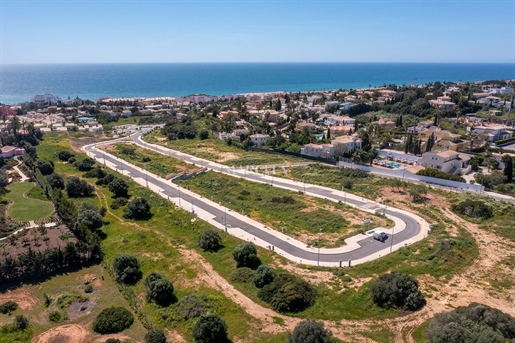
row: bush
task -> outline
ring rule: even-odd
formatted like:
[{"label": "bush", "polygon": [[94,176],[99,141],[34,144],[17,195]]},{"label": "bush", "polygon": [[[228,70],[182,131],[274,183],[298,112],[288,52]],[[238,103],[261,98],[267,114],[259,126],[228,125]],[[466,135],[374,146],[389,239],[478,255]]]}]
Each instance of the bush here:
[{"label": "bush", "polygon": [[141,277],[140,266],[139,262],[136,257],[128,254],[120,254],[114,258],[113,267],[117,275],[117,281],[124,283],[134,283]]},{"label": "bush", "polygon": [[491,208],[482,201],[478,200],[466,200],[457,204],[452,204],[451,210],[459,214],[465,215],[471,218],[487,219],[493,216],[493,212]]},{"label": "bush", "polygon": [[85,286],[84,291],[86,293],[92,293],[94,289],[92,285],[90,284],[89,284]]},{"label": "bush", "polygon": [[454,181],[461,182],[466,182],[466,181],[463,177],[448,173],[435,169],[430,168],[426,168],[426,169],[421,170],[416,173],[418,175],[437,178]]},{"label": "bush", "polygon": [[257,250],[255,245],[251,242],[247,242],[242,244],[235,248],[233,252],[233,257],[237,264],[237,268],[242,267],[253,267],[259,264],[259,260],[257,256]]},{"label": "bush", "polygon": [[127,197],[128,193],[129,186],[128,185],[123,179],[119,178],[116,178],[108,184],[108,189],[113,193],[115,197]]},{"label": "bush", "polygon": [[66,187],[66,191],[68,196],[73,198],[82,197],[86,197],[92,194],[94,190],[94,187],[85,181],[78,178],[78,177],[71,176],[67,178]]},{"label": "bush", "polygon": [[231,281],[235,282],[244,283],[249,283],[253,281],[255,275],[255,271],[247,267],[241,267],[243,268],[238,268],[232,271],[230,275],[230,277]]},{"label": "bush", "polygon": [[62,317],[59,311],[54,311],[49,314],[49,320],[56,323],[60,321]]},{"label": "bush", "polygon": [[127,219],[148,219],[151,215],[150,211],[151,207],[148,203],[146,199],[142,198],[137,198],[132,200],[125,209],[123,217]]},{"label": "bush", "polygon": [[91,158],[85,158],[84,160],[77,164],[77,166],[76,166],[79,171],[90,171],[95,163],[95,160]]},{"label": "bush", "polygon": [[19,330],[24,330],[28,327],[29,323],[29,320],[23,315],[16,315],[14,319],[14,326]]},{"label": "bush", "polygon": [[122,307],[112,307],[103,309],[95,319],[93,323],[93,330],[98,333],[103,334],[117,333],[122,331],[128,328],[132,325],[134,321],[134,317],[131,312],[126,309]]},{"label": "bush", "polygon": [[54,171],[54,166],[53,162],[44,160],[38,160],[36,166],[38,168],[42,175],[49,175],[53,173]]},{"label": "bush", "polygon": [[257,270],[256,272],[253,280],[254,284],[257,288],[261,288],[268,284],[272,282],[274,278],[274,272],[272,268],[266,265],[260,265]]},{"label": "bush", "polygon": [[171,303],[176,301],[173,284],[167,279],[163,277],[159,274],[153,271],[145,280],[145,284],[147,288],[146,295],[147,301],[152,301],[161,306],[169,306]]},{"label": "bush", "polygon": [[101,215],[97,212],[91,209],[87,209],[80,212],[77,217],[74,224],[74,230],[81,230],[85,231],[88,230],[93,231],[98,229],[103,226],[103,219]]},{"label": "bush", "polygon": [[13,312],[18,308],[18,304],[16,302],[12,301],[8,301],[0,305],[0,313],[5,314],[9,314]]},{"label": "bush", "polygon": [[316,293],[309,283],[299,278],[289,274],[283,273],[276,276],[272,282],[260,289],[257,295],[262,300],[271,305],[273,309],[279,312],[299,312],[314,304],[316,297]]},{"label": "bush", "polygon": [[62,176],[62,175],[54,173],[51,174],[46,176],[46,178],[48,182],[52,188],[63,189],[65,188],[64,180]]},{"label": "bush", "polygon": [[105,343],[120,343],[122,342],[118,339],[114,338],[110,338],[106,340]]},{"label": "bush", "polygon": [[377,281],[370,286],[370,290],[373,302],[383,308],[398,308],[406,310],[415,310],[419,309],[425,305],[424,297],[418,288],[418,281],[409,275],[396,272],[391,273],[380,276]]},{"label": "bush", "polygon": [[284,196],[282,197],[272,197],[271,202],[274,203],[290,204],[294,204],[295,202],[294,198],[290,196]]},{"label": "bush", "polygon": [[204,129],[199,132],[199,138],[200,140],[204,140],[208,138],[209,138],[209,134],[207,130]]},{"label": "bush", "polygon": [[117,198],[112,201],[111,206],[112,209],[117,209],[124,206],[128,203],[128,200],[126,198],[120,197],[121,198]]},{"label": "bush", "polygon": [[69,158],[67,162],[69,163],[67,164],[73,164],[77,161],[75,157],[73,156]]},{"label": "bush", "polygon": [[473,303],[466,307],[459,307],[452,311],[447,313],[440,313],[435,315],[427,330],[427,340],[430,343],[463,342],[480,343],[500,343],[515,339],[515,319],[509,315],[483,304]]},{"label": "bush", "polygon": [[145,343],[165,343],[167,342],[166,337],[163,331],[154,329],[146,333],[144,339],[145,339]]},{"label": "bush", "polygon": [[85,174],[84,173],[84,177],[91,178],[95,178],[99,179],[104,178],[107,174],[108,173],[99,166],[96,168],[92,169]]},{"label": "bush", "polygon": [[330,343],[332,334],[330,330],[325,329],[323,322],[318,322],[314,320],[310,319],[305,319],[298,324],[294,329],[292,333],[288,334],[288,343]]},{"label": "bush", "polygon": [[227,334],[227,325],[218,315],[214,314],[208,314],[200,317],[193,328],[193,335],[195,343],[223,343],[228,341]]},{"label": "bush", "polygon": [[201,248],[205,251],[217,251],[221,246],[222,239],[217,231],[216,231],[212,229],[207,229],[201,234],[199,238],[198,245]]},{"label": "bush", "polygon": [[57,157],[60,158],[58,159],[64,162],[69,160],[70,158],[74,157],[74,154],[66,150],[62,150],[57,153]]},{"label": "bush", "polygon": [[197,318],[202,315],[213,309],[213,301],[205,296],[198,296],[195,294],[191,294],[181,299],[176,305],[171,308],[170,315],[172,321],[179,321],[192,319]]},{"label": "bush", "polygon": [[111,182],[116,178],[113,174],[107,174],[105,177],[101,178],[96,181],[96,185],[102,186],[107,185]]},{"label": "bush", "polygon": [[147,156],[145,156],[142,158],[142,162],[150,162],[151,160],[151,158]]}]

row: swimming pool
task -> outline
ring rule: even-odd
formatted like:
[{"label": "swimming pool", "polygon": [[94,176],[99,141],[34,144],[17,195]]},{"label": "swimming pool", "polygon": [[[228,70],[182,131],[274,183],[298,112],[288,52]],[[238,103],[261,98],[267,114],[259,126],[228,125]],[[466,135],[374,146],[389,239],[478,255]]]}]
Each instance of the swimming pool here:
[{"label": "swimming pool", "polygon": [[393,162],[389,162],[388,161],[387,166],[396,168],[400,168],[402,166],[400,165],[402,164]]}]

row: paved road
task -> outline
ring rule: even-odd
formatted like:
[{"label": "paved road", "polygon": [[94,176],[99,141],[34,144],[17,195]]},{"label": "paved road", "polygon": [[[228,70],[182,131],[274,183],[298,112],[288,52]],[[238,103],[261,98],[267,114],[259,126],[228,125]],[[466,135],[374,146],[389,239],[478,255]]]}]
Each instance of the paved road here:
[{"label": "paved road", "polygon": [[[422,218],[405,211],[389,207],[385,208],[374,202],[349,194],[324,187],[307,184],[251,172],[245,170],[235,171],[225,166],[167,149],[163,147],[150,145],[141,140],[141,132],[133,136],[136,143],[164,154],[168,155],[218,171],[244,178],[251,181],[265,183],[282,188],[297,191],[304,191],[310,195],[346,203],[361,210],[370,212],[381,211],[396,222],[396,230],[384,243],[374,240],[370,235],[359,235],[347,240],[347,246],[341,248],[317,250],[276,231],[268,229],[261,224],[198,195],[179,187],[171,182],[152,174],[102,151],[97,150],[94,144],[84,147],[90,156],[109,167],[130,176],[141,184],[145,185],[173,201],[182,205],[189,204],[199,217],[221,228],[227,227],[230,234],[235,229],[242,230],[246,235],[240,235],[248,240],[257,239],[256,243],[265,246],[274,246],[274,251],[278,252],[290,259],[308,264],[337,265],[342,260],[346,265],[348,260],[356,261],[353,265],[377,258],[388,253],[393,238],[393,250],[397,249],[406,243],[410,244],[424,238],[428,231],[429,225]],[[109,144],[108,141],[97,145]]]}]

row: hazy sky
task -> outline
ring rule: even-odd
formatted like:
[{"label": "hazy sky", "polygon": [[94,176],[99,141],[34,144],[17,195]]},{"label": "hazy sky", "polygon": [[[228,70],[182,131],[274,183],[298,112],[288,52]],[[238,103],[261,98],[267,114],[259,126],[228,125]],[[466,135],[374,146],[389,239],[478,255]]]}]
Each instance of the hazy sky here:
[{"label": "hazy sky", "polygon": [[515,63],[515,0],[451,1],[408,0],[404,1],[382,0],[336,1],[245,1],[175,1],[171,0],[99,1],[46,1],[0,0],[0,63],[77,63],[166,62],[504,62]]}]

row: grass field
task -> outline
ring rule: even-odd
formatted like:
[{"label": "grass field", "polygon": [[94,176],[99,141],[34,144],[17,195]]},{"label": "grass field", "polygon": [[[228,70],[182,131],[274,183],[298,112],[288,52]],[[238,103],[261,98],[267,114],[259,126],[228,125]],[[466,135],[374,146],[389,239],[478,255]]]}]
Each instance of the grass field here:
[{"label": "grass field", "polygon": [[44,218],[52,214],[53,210],[53,206],[50,202],[32,198],[24,195],[26,193],[31,191],[36,186],[32,183],[25,182],[21,183],[14,183],[6,187],[10,191],[5,196],[5,198],[13,203],[8,209],[8,215],[15,220],[22,221],[30,221]]},{"label": "grass field", "polygon": [[159,130],[157,130],[144,137],[145,141],[150,143],[159,144],[175,150],[201,158],[231,166],[261,165],[268,164],[278,164],[296,162],[312,162],[312,161],[296,157],[277,154],[273,154],[262,152],[257,152],[247,151],[234,146],[229,146],[222,140],[214,138],[204,139],[206,140],[194,139],[190,140],[186,139],[176,140],[172,141],[166,140],[164,136],[160,134]]},{"label": "grass field", "polygon": [[147,149],[139,147],[133,144],[120,143],[114,145],[100,146],[101,149],[107,151],[111,154],[120,158],[128,160],[131,163],[150,172],[160,176],[164,178],[168,175],[183,172],[189,172],[200,169],[199,167],[184,162],[184,161]]},{"label": "grass field", "polygon": [[[313,242],[321,227],[324,231],[321,237],[321,244],[327,247],[344,245],[343,239],[363,231],[362,219],[369,213],[364,213],[345,205],[274,187],[270,185],[247,181],[234,177],[213,172],[209,172],[197,177],[184,181],[182,185],[197,193],[241,213],[245,213],[272,228],[279,230],[284,227],[286,234],[303,241],[308,238]],[[372,222],[370,227],[390,227],[394,223],[379,215],[370,215]]]}]

